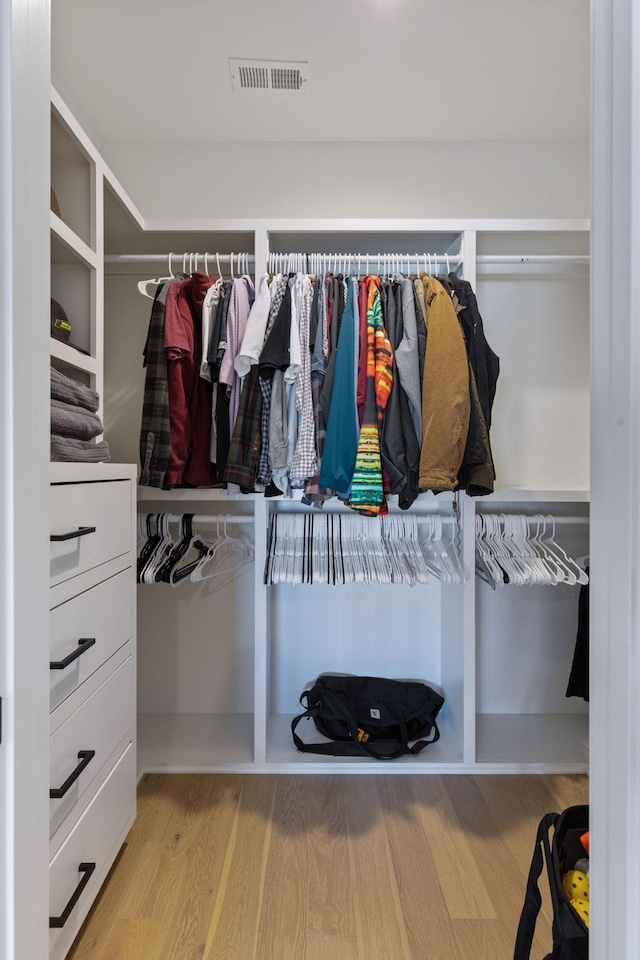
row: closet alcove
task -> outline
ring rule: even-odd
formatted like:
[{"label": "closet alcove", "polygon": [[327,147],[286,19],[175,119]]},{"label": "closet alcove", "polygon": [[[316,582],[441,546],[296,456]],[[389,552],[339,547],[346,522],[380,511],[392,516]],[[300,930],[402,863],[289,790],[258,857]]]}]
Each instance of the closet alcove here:
[{"label": "closet alcove", "polygon": [[[138,772],[288,771],[375,772],[580,772],[587,769],[587,705],[564,697],[576,637],[578,589],[569,587],[506,588],[495,592],[474,577],[475,510],[510,511],[582,518],[584,522],[557,528],[559,541],[576,555],[588,554],[588,463],[589,385],[588,226],[584,221],[286,220],[167,222],[146,225],[110,173],[104,185],[104,428],[115,462],[137,462],[144,375],[142,359],[151,303],[137,292],[137,281],[164,274],[167,264],[130,258],[173,253],[253,253],[256,279],[264,272],[268,252],[369,254],[371,271],[381,250],[407,255],[425,251],[461,258],[461,269],[476,291],[489,342],[502,360],[491,435],[498,476],[496,493],[476,501],[458,497],[461,555],[467,576],[465,585],[389,586],[263,586],[268,519],[273,511],[304,511],[298,500],[266,500],[260,494],[228,497],[224,490],[137,490],[140,512],[243,513],[252,518],[256,563],[219,591],[210,585],[138,586]],[[324,670],[425,679],[444,690],[443,736],[437,747],[391,765],[297,754],[289,729],[302,689]],[[455,497],[424,493],[410,512],[453,515]],[[324,509],[341,510],[336,500]]]}]

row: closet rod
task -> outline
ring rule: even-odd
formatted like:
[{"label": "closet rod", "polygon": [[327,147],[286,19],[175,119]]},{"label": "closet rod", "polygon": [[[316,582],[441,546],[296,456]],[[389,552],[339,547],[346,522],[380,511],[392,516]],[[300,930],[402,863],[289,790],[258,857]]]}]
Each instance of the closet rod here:
[{"label": "closet rod", "polygon": [[[476,261],[479,265],[488,264],[548,264],[561,263],[588,264],[590,260],[589,255],[559,255],[478,255]],[[345,253],[343,254],[304,254],[308,258],[314,258],[330,260],[347,260],[359,262],[361,267],[368,263],[371,268],[376,267],[379,258],[381,265],[396,259],[400,265],[404,262],[421,262],[424,258],[424,254],[379,254]],[[105,254],[104,261],[109,264],[139,264],[168,263],[169,254],[157,254]],[[463,258],[459,255],[446,255],[426,255],[439,264],[448,264],[459,265]],[[183,259],[195,256],[195,252],[171,254],[172,260],[178,266]],[[209,261],[216,262],[216,254],[208,253],[198,253],[198,262],[206,256]],[[231,260],[231,254],[218,254],[217,258],[220,263],[229,264]],[[255,264],[255,255],[239,253],[251,264]],[[278,257],[286,258],[289,254],[274,254]],[[237,261],[238,253],[233,253],[233,259]]]},{"label": "closet rod", "polygon": [[[252,515],[226,515],[222,514],[218,516],[214,515],[192,515],[192,524],[199,525],[215,524],[219,525],[230,524],[251,524],[255,521]],[[154,516],[164,516],[171,523],[177,523],[182,522],[183,518],[189,514],[169,514],[158,512],[156,513],[142,513],[137,515],[141,517]]]},{"label": "closet rod", "polygon": [[[105,254],[104,259],[105,263],[118,264],[133,264],[168,263],[170,255],[173,266],[177,269],[183,259],[194,258],[197,252],[193,251],[191,253],[151,254]],[[198,262],[204,262],[205,255],[211,266],[215,265],[217,259],[220,263],[229,264],[232,256],[235,264],[239,257],[248,259],[249,263],[254,263],[255,259],[254,254],[237,253],[229,254],[201,253],[197,253]]]},{"label": "closet rod", "polygon": [[589,255],[580,255],[556,254],[554,255],[478,255],[476,261],[479,265],[486,264],[523,264],[527,263],[536,264],[571,263],[580,264],[584,263],[588,264],[590,259]]},{"label": "closet rod", "polygon": [[550,518],[555,525],[572,525],[589,524],[590,520],[589,516],[568,516],[556,517],[549,513],[535,515],[511,514],[496,514],[492,512],[479,511],[477,516],[503,516],[507,517],[514,516],[525,516],[526,519],[534,523],[537,517]]},{"label": "closet rod", "polygon": [[460,254],[440,254],[397,252],[364,253],[342,252],[333,252],[323,253],[313,252],[305,253],[300,251],[284,253],[271,252],[268,257],[285,261],[287,258],[306,257],[308,261],[349,261],[349,266],[354,266],[359,263],[361,267],[368,263],[371,268],[375,267],[379,261],[381,265],[394,262],[400,265],[413,262],[420,264],[425,263],[428,267],[429,261],[445,264],[459,265],[464,260]]}]

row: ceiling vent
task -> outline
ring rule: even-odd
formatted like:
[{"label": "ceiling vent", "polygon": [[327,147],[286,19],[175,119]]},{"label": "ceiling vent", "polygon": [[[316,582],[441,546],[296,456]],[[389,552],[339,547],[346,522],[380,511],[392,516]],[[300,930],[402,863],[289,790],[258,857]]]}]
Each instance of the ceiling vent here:
[{"label": "ceiling vent", "polygon": [[264,60],[246,60],[229,58],[229,63],[233,88],[234,92],[241,92],[262,90],[287,91],[300,92],[308,81],[308,62]]}]

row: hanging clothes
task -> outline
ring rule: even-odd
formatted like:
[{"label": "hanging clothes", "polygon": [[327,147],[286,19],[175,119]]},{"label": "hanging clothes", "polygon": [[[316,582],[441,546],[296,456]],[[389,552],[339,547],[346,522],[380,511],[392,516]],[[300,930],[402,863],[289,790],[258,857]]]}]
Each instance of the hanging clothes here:
[{"label": "hanging clothes", "polygon": [[235,369],[234,362],[240,351],[250,312],[255,297],[254,284],[247,275],[234,279],[230,296],[227,320],[226,348],[220,366],[219,382],[226,385],[229,399],[229,428],[232,435],[238,413],[241,389],[241,381]]},{"label": "hanging clothes", "polygon": [[[567,698],[576,697],[589,701],[589,583],[580,587],[578,614],[578,625],[575,649],[566,695]],[[585,573],[590,574],[588,566]]]},{"label": "hanging clothes", "polygon": [[224,474],[224,483],[237,483],[242,493],[254,493],[260,451],[261,433],[262,394],[259,383],[259,373],[257,365],[252,367],[244,381],[236,420],[230,445],[229,454]]},{"label": "hanging clothes", "polygon": [[259,372],[259,383],[262,394],[261,438],[262,438],[257,478],[257,482],[263,484],[266,489],[271,489],[271,474],[269,466],[269,431],[272,385],[272,378],[262,374],[267,371],[265,367],[260,365],[262,351],[281,307],[287,285],[287,279],[278,273],[273,279],[269,288],[270,304],[264,339],[260,354],[258,358]]},{"label": "hanging clothes", "polygon": [[321,505],[334,494],[330,488],[321,487],[319,481],[326,437],[326,426],[325,413],[321,401],[329,352],[329,340],[327,320],[327,287],[321,278],[316,284],[316,294],[314,301],[317,312],[316,334],[314,343],[311,370],[311,385],[314,416],[317,468],[316,473],[307,481],[303,503]]},{"label": "hanging clothes", "polygon": [[164,328],[166,297],[172,281],[168,281],[158,286],[153,303],[148,333],[143,354],[143,366],[146,370],[140,438],[140,460],[141,468],[139,484],[163,489],[171,452],[171,438],[167,360],[164,343]]},{"label": "hanging clothes", "polygon": [[422,426],[423,430],[419,477],[420,487],[438,492],[455,490],[463,458],[469,425],[470,403],[469,369],[465,344],[452,300],[441,283],[423,273],[421,277],[427,322],[427,344],[424,373],[422,405]]},{"label": "hanging clothes", "polygon": [[383,324],[380,279],[376,277],[368,277],[364,279],[367,286],[367,378],[364,410],[349,501],[351,507],[366,515],[375,516],[386,511],[384,496],[380,450],[380,429],[393,380],[391,347]]},{"label": "hanging clothes", "polygon": [[476,299],[469,284],[452,274],[440,281],[424,274],[415,280],[399,275],[384,281],[372,275],[361,280],[332,274],[315,277],[301,273],[261,278],[256,297],[250,277],[223,282],[196,272],[190,277],[169,281],[156,291],[145,349],[145,393],[140,441],[141,481],[160,486],[211,486],[214,482],[236,485],[243,492],[263,490],[266,496],[291,496],[292,488],[304,488],[303,502],[319,506],[336,494],[357,512],[373,515],[387,512],[386,495],[397,495],[401,510],[410,507],[420,492],[464,489],[473,496],[491,492],[495,477],[489,434],[500,361],[487,343]]},{"label": "hanging clothes", "polygon": [[303,485],[307,478],[313,474],[317,465],[315,439],[314,414],[311,381],[311,367],[310,334],[313,298],[314,294],[313,285],[309,277],[299,273],[294,284],[293,302],[297,319],[300,351],[300,368],[296,376],[295,387],[295,400],[298,422],[298,433],[290,471],[291,479]]},{"label": "hanging clothes", "polygon": [[[398,371],[397,352],[404,338],[402,286],[400,282],[387,284],[387,303],[386,326],[393,354],[393,382],[384,418],[381,439],[382,462],[390,483],[390,493],[398,495],[400,509],[408,509],[418,496],[418,481],[420,448],[411,412],[411,407]],[[415,371],[417,375],[417,353],[415,353]]]},{"label": "hanging clothes", "polygon": [[214,481],[209,458],[211,407],[209,384],[200,378],[199,373],[202,352],[201,337],[201,311],[206,291],[213,281],[203,274],[195,273],[190,279],[171,284],[167,297],[165,312],[164,342],[168,365],[169,407],[170,411],[171,451],[165,480],[170,487],[185,483],[196,486],[209,486]]},{"label": "hanging clothes", "polygon": [[469,430],[465,452],[458,479],[458,486],[472,496],[483,496],[494,492],[495,471],[490,442],[491,415],[499,372],[499,359],[489,346],[484,335],[483,323],[471,285],[466,281],[461,280],[454,274],[450,274],[446,282],[463,331],[469,362],[470,395],[471,401]]},{"label": "hanging clothes", "polygon": [[355,337],[354,322],[358,288],[355,279],[348,282],[348,292],[337,344],[333,388],[329,400],[329,415],[319,480],[319,486],[334,489],[343,496],[348,496],[354,472],[359,436],[359,426],[354,399],[356,395]]}]

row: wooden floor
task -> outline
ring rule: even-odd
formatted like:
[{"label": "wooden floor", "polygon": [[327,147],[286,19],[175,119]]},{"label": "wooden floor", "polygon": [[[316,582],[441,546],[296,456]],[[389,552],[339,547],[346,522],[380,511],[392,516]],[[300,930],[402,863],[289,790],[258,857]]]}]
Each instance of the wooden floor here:
[{"label": "wooden floor", "polygon": [[[537,822],[544,813],[587,801],[588,781],[584,777],[290,776],[147,775],[139,787],[139,812],[134,828],[75,944],[69,960],[471,960],[507,960],[511,958]],[[549,907],[546,892],[542,918],[532,957],[543,957],[549,948]]]}]

